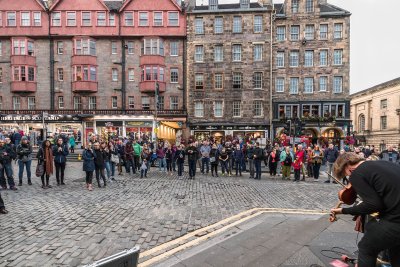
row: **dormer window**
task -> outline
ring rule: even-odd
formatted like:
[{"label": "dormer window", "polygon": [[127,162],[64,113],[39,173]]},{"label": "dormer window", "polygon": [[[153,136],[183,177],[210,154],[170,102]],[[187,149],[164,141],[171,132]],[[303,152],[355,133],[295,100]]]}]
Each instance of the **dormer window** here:
[{"label": "dormer window", "polygon": [[314,5],[313,1],[315,0],[306,0],[306,12],[309,13],[314,12]]},{"label": "dormer window", "polygon": [[209,0],[209,9],[212,10],[217,10],[218,8],[218,0]]},{"label": "dormer window", "polygon": [[240,8],[247,9],[250,7],[250,0],[240,0]]},{"label": "dormer window", "polygon": [[294,14],[299,12],[299,0],[292,0],[291,5],[292,3],[291,9],[292,7],[292,13]]}]

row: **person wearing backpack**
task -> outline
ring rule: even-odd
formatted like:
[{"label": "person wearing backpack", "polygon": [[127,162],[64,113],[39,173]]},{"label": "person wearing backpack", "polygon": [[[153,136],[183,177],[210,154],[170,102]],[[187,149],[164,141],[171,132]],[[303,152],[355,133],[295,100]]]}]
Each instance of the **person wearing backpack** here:
[{"label": "person wearing backpack", "polygon": [[280,156],[280,160],[282,167],[282,179],[290,179],[292,162],[293,162],[293,155],[291,151],[289,146],[287,146],[284,151],[281,152]]}]

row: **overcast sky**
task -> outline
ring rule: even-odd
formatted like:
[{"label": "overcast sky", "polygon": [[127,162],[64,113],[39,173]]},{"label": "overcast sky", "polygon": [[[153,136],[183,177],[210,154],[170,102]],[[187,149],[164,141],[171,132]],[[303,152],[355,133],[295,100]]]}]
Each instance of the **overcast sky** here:
[{"label": "overcast sky", "polygon": [[[350,78],[351,84],[350,93],[354,93],[358,91],[366,89],[378,84],[400,77],[400,54],[399,50],[400,46],[400,16],[399,12],[400,8],[400,0],[328,0],[328,2],[352,12],[351,21],[351,46],[350,50],[351,62],[351,67]],[[224,3],[239,2],[239,0],[220,0],[220,3]],[[202,1],[207,4],[209,0],[197,0],[197,4],[201,4]],[[274,0],[274,3],[282,3],[284,0]],[[256,3],[256,0],[251,1]]]}]

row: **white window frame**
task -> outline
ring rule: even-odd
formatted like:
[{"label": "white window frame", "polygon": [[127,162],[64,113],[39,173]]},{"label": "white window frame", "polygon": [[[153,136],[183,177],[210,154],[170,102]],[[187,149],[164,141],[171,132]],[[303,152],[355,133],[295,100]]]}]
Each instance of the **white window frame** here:
[{"label": "white window frame", "polygon": [[[142,11],[138,12],[138,26],[141,27],[148,27],[149,25],[149,12],[145,11]],[[142,17],[142,15],[147,15],[144,17]],[[146,22],[144,25],[143,22]]]},{"label": "white window frame", "polygon": [[[52,12],[51,15],[51,26],[56,27],[61,27],[62,25],[61,12]],[[54,22],[55,20],[58,21],[58,25],[57,23],[55,24]]]},{"label": "white window frame", "polygon": [[314,78],[312,77],[305,77],[304,80],[304,93],[307,94],[312,94],[314,91]]},{"label": "white window frame", "polygon": [[179,41],[173,40],[175,41],[170,41],[170,56],[176,57],[174,56],[179,56]]},{"label": "white window frame", "polygon": [[[242,16],[233,16],[232,31],[232,33],[242,33],[243,31],[243,20]],[[239,21],[239,24],[234,24],[237,23],[238,23]]]},{"label": "white window frame", "polygon": [[135,44],[134,46],[134,41],[127,41],[127,49],[128,47],[127,51],[129,55],[135,54],[134,53],[134,48]]},{"label": "white window frame", "polygon": [[[31,25],[31,12],[27,11],[21,11],[20,14],[20,23],[21,27],[30,27]],[[27,14],[27,17],[24,18],[24,14],[26,16]]]},{"label": "white window frame", "polygon": [[283,51],[277,51],[276,57],[276,61],[275,63],[277,68],[284,68],[285,66],[285,52]]},{"label": "white window frame", "polygon": [[224,56],[223,49],[224,51],[223,45],[219,44],[214,46],[214,62],[223,62],[224,58]]},{"label": "white window frame", "polygon": [[128,81],[132,82],[132,81],[136,80],[134,78],[134,70],[133,68],[129,68],[128,71]]},{"label": "white window frame", "polygon": [[[97,11],[96,14],[96,25],[100,27],[108,26],[107,25],[107,13],[104,11]],[[104,19],[101,18],[100,15],[104,15]]]},{"label": "white window frame", "polygon": [[64,81],[64,69],[62,68],[57,68],[57,80],[60,82]]},{"label": "white window frame", "polygon": [[[254,117],[262,117],[263,115],[263,100],[254,100],[252,104],[253,104],[253,113]],[[259,115],[258,113],[257,111],[259,111]]]},{"label": "white window frame", "polygon": [[20,110],[21,108],[21,98],[18,96],[14,96],[12,97],[13,103],[13,110]]},{"label": "white window frame", "polygon": [[41,20],[42,12],[38,11],[40,12],[34,11],[33,14],[33,26],[36,27],[40,27],[41,25]]},{"label": "white window frame", "polygon": [[[333,93],[343,93],[343,76],[334,76],[333,79]],[[337,82],[341,81],[340,82],[340,83]]]},{"label": "white window frame", "polygon": [[224,86],[224,74],[222,73],[215,73],[214,76],[214,89],[217,90],[223,90]]},{"label": "white window frame", "polygon": [[[176,67],[172,67],[174,68],[170,68],[170,83],[175,83],[175,84],[179,82],[179,69]],[[173,78],[173,73],[175,74],[176,72],[176,81],[175,79],[175,75]]]},{"label": "white window frame", "polygon": [[[263,15],[255,15],[254,18],[254,22],[253,29],[254,33],[262,33],[263,31]],[[261,18],[261,20],[259,21],[255,21],[258,19]]]},{"label": "white window frame", "polygon": [[35,110],[36,108],[36,98],[34,97],[27,97],[27,109],[30,110]]},{"label": "white window frame", "polygon": [[306,13],[310,13],[314,12],[314,0],[306,0],[305,7],[306,5],[305,11],[306,9]]},{"label": "white window frame", "polygon": [[[286,39],[286,26],[282,25],[278,25],[276,29],[277,29],[276,34],[276,41],[285,41]],[[283,29],[283,33],[282,31]]]},{"label": "white window frame", "polygon": [[241,101],[233,101],[232,106],[232,117],[236,117],[238,118],[242,116],[241,111]]},{"label": "white window frame", "polygon": [[74,96],[73,98],[73,102],[74,110],[81,110],[83,106],[82,103],[82,97],[80,96]]},{"label": "white window frame", "polygon": [[112,81],[114,82],[118,82],[118,69],[116,68],[112,68]]},{"label": "white window frame", "polygon": [[290,50],[289,61],[289,67],[294,68],[299,67],[299,53],[301,53],[297,50],[292,50],[291,52]]},{"label": "white window frame", "polygon": [[[132,11],[125,11],[124,14],[124,26],[125,26],[129,27],[134,26],[134,12]],[[128,20],[127,15],[131,15],[130,14],[132,15],[132,19],[129,18]],[[126,22],[129,21],[129,23]]]},{"label": "white window frame", "polygon": [[[179,27],[180,23],[179,12],[172,11],[168,11],[168,26],[171,27]],[[171,14],[176,14],[177,16],[176,21],[178,22],[175,24],[171,24]],[[175,22],[175,19],[174,20]]]},{"label": "white window frame", "polygon": [[128,96],[128,109],[134,109],[135,107],[135,100],[134,96]]},{"label": "white window frame", "polygon": [[304,55],[304,67],[313,67],[314,65],[314,50],[305,50]]},{"label": "white window frame", "polygon": [[343,65],[343,49],[334,49],[334,58],[333,56],[334,60],[333,65],[337,66],[342,65]]},{"label": "white window frame", "polygon": [[195,53],[194,60],[196,63],[200,63],[204,62],[204,46],[202,45],[196,45],[195,48]]},{"label": "white window frame", "polygon": [[178,110],[179,108],[179,97],[177,96],[170,96],[170,109],[173,110]]},{"label": "white window frame", "polygon": [[118,53],[118,45],[117,41],[111,41],[111,54],[115,55],[116,54]]},{"label": "white window frame", "polygon": [[[298,25],[291,25],[290,29],[290,33],[291,41],[298,41],[300,38],[300,26]],[[296,28],[296,32],[295,30]],[[295,37],[297,38],[294,38]]]},{"label": "white window frame", "polygon": [[96,96],[89,96],[88,99],[88,109],[91,110],[96,110],[97,108],[97,100]]},{"label": "white window frame", "polygon": [[[76,11],[67,11],[66,14],[66,26],[69,27],[75,27],[77,26],[76,15]],[[67,16],[70,15],[74,15],[73,21],[75,22],[73,24],[69,24],[69,20],[72,20],[72,17],[71,19]]]},{"label": "white window frame", "polygon": [[[224,31],[224,18],[221,16],[216,16],[214,19],[214,34],[222,34]],[[221,25],[217,24],[217,18],[220,23],[221,21]]]},{"label": "white window frame", "polygon": [[64,97],[62,96],[58,96],[58,108],[60,109],[64,109],[65,105],[64,107]]},{"label": "white window frame", "polygon": [[254,72],[253,75],[253,89],[259,90],[263,89],[263,72]]},{"label": "white window frame", "polygon": [[[9,27],[16,27],[17,25],[17,21],[16,12],[14,11],[7,11],[6,14],[6,19],[7,21],[6,26]],[[9,21],[10,19],[9,20],[9,15],[13,15],[14,16],[13,21],[14,21],[14,25],[10,25]]]},{"label": "white window frame", "polygon": [[275,82],[275,92],[279,93],[283,93],[285,90],[285,78],[283,77],[276,77]]},{"label": "white window frame", "polygon": [[323,66],[324,67],[328,66],[328,53],[329,55],[328,49],[321,49],[319,52],[319,66]]},{"label": "white window frame", "polygon": [[299,77],[290,77],[289,90],[289,94],[294,95],[295,95],[299,94],[299,84],[300,80]]},{"label": "white window frame", "polygon": [[112,107],[110,108],[114,109],[117,109],[118,107],[118,97],[116,96],[112,96],[111,101],[111,105]]},{"label": "white window frame", "polygon": [[253,47],[254,50],[253,55],[253,60],[256,61],[262,61],[263,59],[263,44],[261,43],[255,43]]},{"label": "white window frame", "polygon": [[319,79],[319,91],[322,92],[327,92],[328,88],[328,76],[320,76]]},{"label": "white window frame", "polygon": [[194,22],[195,28],[195,34],[198,35],[203,35],[204,33],[204,22],[203,17],[196,17]]},{"label": "white window frame", "polygon": [[[153,14],[153,26],[158,27],[162,26],[164,25],[163,20],[163,13],[164,15],[163,11],[154,11]],[[155,14],[161,14],[161,22],[160,24],[160,19],[156,17],[158,16]]]},{"label": "white window frame", "polygon": [[327,40],[328,38],[328,33],[329,25],[327,24],[320,24],[320,28],[319,35],[320,40]]},{"label": "white window frame", "polygon": [[223,117],[224,113],[224,101],[221,100],[217,100],[213,102],[214,106],[213,104],[214,113],[214,117]]},{"label": "white window frame", "polygon": [[242,60],[242,45],[240,44],[233,44],[232,47],[232,61],[235,62],[241,62]]},{"label": "white window frame", "polygon": [[108,25],[111,26],[116,26],[115,21],[115,13],[110,13],[112,12],[108,13]]},{"label": "white window frame", "polygon": [[56,46],[57,44],[57,54],[62,55],[64,50],[64,45],[63,41],[57,41]]},{"label": "white window frame", "polygon": [[196,101],[194,107],[194,117],[204,117],[204,103],[199,101]]},{"label": "white window frame", "polygon": [[[241,72],[233,72],[232,77],[232,89],[236,90],[240,90],[243,89],[243,73]],[[237,86],[239,87],[236,87]]]},{"label": "white window frame", "polygon": [[343,23],[335,23],[334,26],[334,39],[336,40],[343,39]]},{"label": "white window frame", "polygon": [[[81,11],[81,26],[84,27],[88,27],[92,26],[92,12],[90,11]],[[84,18],[85,15],[88,15],[89,13],[89,18]],[[89,23],[87,24],[83,23],[86,21]]]},{"label": "white window frame", "polygon": [[305,38],[307,40],[314,40],[315,38],[315,26],[311,24],[307,24],[305,27],[304,39]]}]

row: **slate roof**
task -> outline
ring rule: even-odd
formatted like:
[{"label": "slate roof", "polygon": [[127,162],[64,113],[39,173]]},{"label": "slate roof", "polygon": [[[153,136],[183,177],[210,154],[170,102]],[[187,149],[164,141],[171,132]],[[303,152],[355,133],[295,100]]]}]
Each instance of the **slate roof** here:
[{"label": "slate roof", "polygon": [[[328,3],[326,4],[319,4],[321,15],[328,14],[326,13],[332,14],[336,13],[339,15],[344,15],[342,14],[350,15],[350,12],[344,9],[338,7],[334,5]],[[277,15],[285,15],[285,11],[284,4],[274,4],[274,6]]]},{"label": "slate roof", "polygon": [[[240,9],[240,3],[234,3],[232,4],[219,4],[217,10],[212,10],[214,11],[221,10],[236,9]],[[200,6],[195,6],[194,11],[200,11],[209,10],[209,6],[207,5],[202,5]],[[250,9],[255,8],[264,8],[258,3],[250,3]]]},{"label": "slate roof", "polygon": [[274,4],[274,9],[276,10],[276,14],[280,14],[284,15],[284,5],[282,4]]},{"label": "slate roof", "polygon": [[109,10],[120,10],[121,6],[122,8],[123,2],[121,1],[103,1],[106,6],[107,6]]}]

